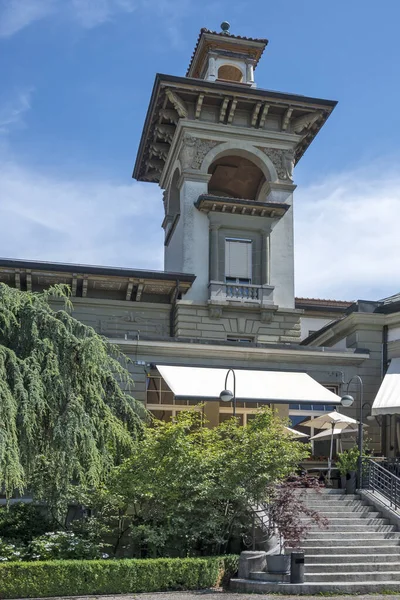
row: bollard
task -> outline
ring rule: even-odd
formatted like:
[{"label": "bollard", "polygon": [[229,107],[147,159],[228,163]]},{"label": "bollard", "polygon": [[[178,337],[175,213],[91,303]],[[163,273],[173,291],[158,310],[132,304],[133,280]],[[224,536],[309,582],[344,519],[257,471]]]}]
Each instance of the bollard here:
[{"label": "bollard", "polygon": [[291,564],[290,579],[290,583],[304,583],[304,566],[305,562],[304,557],[304,552],[291,552]]}]

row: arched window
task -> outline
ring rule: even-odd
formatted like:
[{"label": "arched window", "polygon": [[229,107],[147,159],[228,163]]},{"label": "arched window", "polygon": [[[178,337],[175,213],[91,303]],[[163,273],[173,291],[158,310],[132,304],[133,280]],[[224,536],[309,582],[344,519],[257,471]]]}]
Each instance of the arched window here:
[{"label": "arched window", "polygon": [[242,82],[243,80],[243,75],[241,70],[237,67],[233,65],[222,65],[218,70],[218,79],[222,79],[227,81]]},{"label": "arched window", "polygon": [[219,158],[210,165],[208,172],[212,175],[208,185],[208,193],[217,196],[236,198],[240,198],[250,200],[256,200],[258,196],[258,191],[265,180],[265,176],[259,167],[248,159],[241,156],[230,155]]}]

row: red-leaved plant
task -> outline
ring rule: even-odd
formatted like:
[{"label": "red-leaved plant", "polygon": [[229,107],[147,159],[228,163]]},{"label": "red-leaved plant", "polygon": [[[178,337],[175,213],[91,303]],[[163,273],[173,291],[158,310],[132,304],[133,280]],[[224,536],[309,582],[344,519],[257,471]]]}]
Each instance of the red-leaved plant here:
[{"label": "red-leaved plant", "polygon": [[[268,488],[265,506],[268,517],[268,527],[270,536],[277,535],[280,546],[280,552],[283,553],[285,547],[298,548],[308,531],[311,524],[317,524],[321,529],[328,529],[328,519],[316,511],[308,507],[304,500],[308,494],[307,489],[313,489],[316,493],[320,493],[320,485],[316,479],[306,476],[295,476],[278,485],[272,485]],[[305,518],[308,520],[301,520]]]}]

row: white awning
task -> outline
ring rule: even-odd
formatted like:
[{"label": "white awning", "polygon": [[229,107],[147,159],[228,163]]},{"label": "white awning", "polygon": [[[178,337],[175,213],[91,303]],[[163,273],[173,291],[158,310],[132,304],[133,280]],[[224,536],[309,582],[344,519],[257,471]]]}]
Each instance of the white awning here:
[{"label": "white awning", "polygon": [[[305,373],[293,372],[234,369],[236,380],[236,397],[237,401],[260,402],[292,403],[323,404],[340,404],[340,397],[327,389]],[[195,367],[171,366],[157,365],[157,369],[177,399],[196,399],[200,401],[210,399],[215,400],[219,399],[220,392],[225,388],[225,380],[228,369]],[[228,389],[233,390],[233,377],[230,373],[227,385]]]},{"label": "white awning", "polygon": [[372,406],[372,415],[400,414],[400,358],[393,358],[385,375]]}]

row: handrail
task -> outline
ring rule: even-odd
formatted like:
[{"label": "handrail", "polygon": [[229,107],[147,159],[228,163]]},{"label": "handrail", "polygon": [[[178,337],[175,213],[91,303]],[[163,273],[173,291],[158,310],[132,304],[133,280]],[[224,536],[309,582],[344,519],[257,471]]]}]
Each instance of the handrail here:
[{"label": "handrail", "polygon": [[377,462],[369,458],[365,458],[363,461],[363,487],[372,491],[378,493],[389,501],[391,507],[396,511],[400,506],[400,478]]}]

